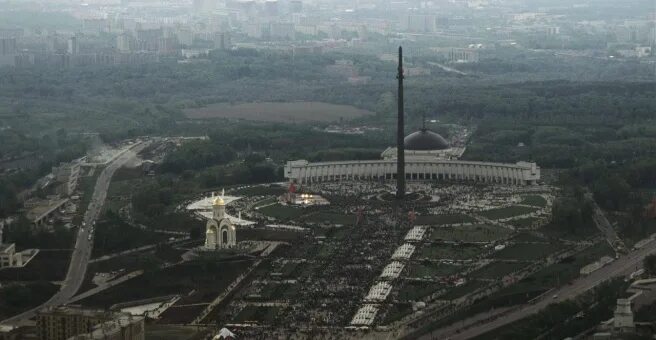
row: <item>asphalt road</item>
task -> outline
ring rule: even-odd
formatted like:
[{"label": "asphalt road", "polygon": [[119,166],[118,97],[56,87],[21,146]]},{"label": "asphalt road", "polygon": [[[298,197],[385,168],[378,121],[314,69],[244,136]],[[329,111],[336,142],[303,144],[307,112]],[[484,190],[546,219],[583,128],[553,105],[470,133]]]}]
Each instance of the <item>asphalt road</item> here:
[{"label": "asphalt road", "polygon": [[522,319],[537,313],[552,303],[557,303],[572,299],[593,288],[610,278],[628,275],[642,266],[642,260],[647,256],[656,252],[656,240],[652,240],[642,248],[631,252],[623,256],[606,266],[586,276],[581,277],[575,280],[570,284],[559,288],[549,293],[546,297],[531,304],[527,304],[514,308],[495,311],[481,315],[477,315],[428,334],[423,335],[420,339],[469,339]]},{"label": "asphalt road", "polygon": [[83,283],[88,263],[91,255],[93,242],[93,223],[98,217],[104,204],[111,179],[116,170],[135,157],[135,155],[147,145],[147,143],[141,143],[132,147],[131,150],[126,152],[107,165],[98,177],[89,205],[83,217],[83,221],[86,226],[82,228],[79,228],[74,248],[66,277],[59,291],[43,304],[23,313],[2,321],[1,324],[8,325],[16,324],[35,316],[37,311],[47,307],[63,305],[69,301],[75,294]]}]

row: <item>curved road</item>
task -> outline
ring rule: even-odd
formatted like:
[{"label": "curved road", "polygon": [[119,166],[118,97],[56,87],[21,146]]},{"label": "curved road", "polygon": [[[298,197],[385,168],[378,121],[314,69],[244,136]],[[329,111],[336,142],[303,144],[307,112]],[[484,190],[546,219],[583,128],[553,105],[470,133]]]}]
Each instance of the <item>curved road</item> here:
[{"label": "curved road", "polygon": [[116,170],[134,158],[136,154],[149,144],[149,142],[135,144],[128,150],[114,160],[102,171],[97,180],[91,200],[83,218],[86,227],[79,229],[76,239],[75,246],[69,265],[68,272],[60,290],[47,301],[41,305],[16,316],[3,320],[1,324],[6,325],[12,325],[31,318],[35,316],[37,311],[47,307],[63,305],[69,301],[79,289],[84,279],[87,266],[91,255],[93,232],[92,234],[93,223],[98,217],[105,200],[111,179]]},{"label": "curved road", "polygon": [[420,339],[468,339],[482,335],[497,328],[501,327],[535,314],[553,303],[557,303],[572,299],[604,282],[609,279],[627,275],[642,267],[642,260],[647,256],[656,252],[656,240],[652,240],[640,249],[623,256],[606,266],[586,276],[581,277],[575,280],[570,284],[559,288],[551,292],[548,296],[532,304],[527,304],[514,308],[499,310],[474,316],[451,325],[421,336]]}]

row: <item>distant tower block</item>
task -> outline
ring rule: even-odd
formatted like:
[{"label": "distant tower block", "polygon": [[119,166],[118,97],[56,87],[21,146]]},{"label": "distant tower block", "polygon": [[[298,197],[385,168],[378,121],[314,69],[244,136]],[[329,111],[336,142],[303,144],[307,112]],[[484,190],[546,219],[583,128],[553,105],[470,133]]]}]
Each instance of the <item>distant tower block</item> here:
[{"label": "distant tower block", "polygon": [[68,54],[73,55],[78,55],[79,53],[79,47],[78,42],[76,37],[72,37],[68,39],[67,50]]}]

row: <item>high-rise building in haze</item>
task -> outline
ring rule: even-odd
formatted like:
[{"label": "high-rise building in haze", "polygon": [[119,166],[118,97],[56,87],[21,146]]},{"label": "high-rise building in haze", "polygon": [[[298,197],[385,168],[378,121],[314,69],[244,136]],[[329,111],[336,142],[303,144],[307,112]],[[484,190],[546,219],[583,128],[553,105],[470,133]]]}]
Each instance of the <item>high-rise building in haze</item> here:
[{"label": "high-rise building in haze", "polygon": [[72,37],[68,39],[67,48],[67,53],[71,55],[78,55],[79,53],[79,45],[76,37]]},{"label": "high-rise building in haze", "polygon": [[16,53],[17,52],[16,43],[16,39],[14,38],[0,38],[0,55],[12,55]]}]

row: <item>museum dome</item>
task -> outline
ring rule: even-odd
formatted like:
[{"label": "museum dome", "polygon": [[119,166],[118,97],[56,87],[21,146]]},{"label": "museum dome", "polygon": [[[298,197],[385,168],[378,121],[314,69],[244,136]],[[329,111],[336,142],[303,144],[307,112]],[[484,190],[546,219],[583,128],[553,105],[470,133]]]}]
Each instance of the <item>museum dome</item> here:
[{"label": "museum dome", "polygon": [[424,151],[437,150],[442,150],[447,149],[450,147],[447,141],[440,135],[427,129],[421,129],[421,130],[414,132],[410,134],[404,138],[404,145],[406,150]]}]

